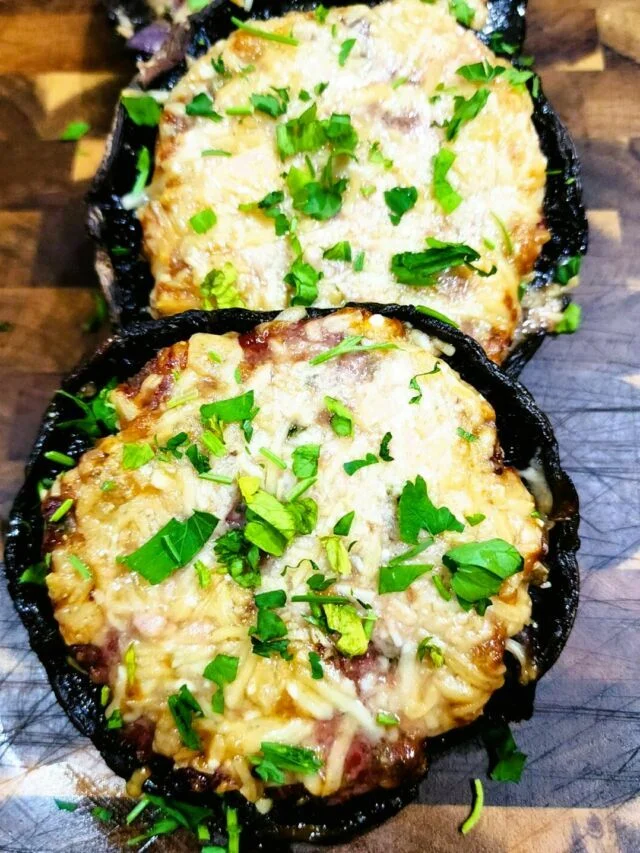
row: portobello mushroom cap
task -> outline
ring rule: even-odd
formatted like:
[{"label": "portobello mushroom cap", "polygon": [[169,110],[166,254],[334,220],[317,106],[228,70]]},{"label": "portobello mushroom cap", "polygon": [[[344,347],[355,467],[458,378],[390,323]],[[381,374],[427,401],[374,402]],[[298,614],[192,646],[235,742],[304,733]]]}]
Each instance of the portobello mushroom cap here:
[{"label": "portobello mushroom cap", "polygon": [[[557,444],[549,422],[524,387],[487,359],[479,345],[450,325],[407,306],[368,304],[352,306],[408,324],[445,344],[441,359],[486,399],[495,411],[497,433],[506,464],[520,470],[535,469],[550,501],[546,562],[549,583],[529,589],[533,606],[531,623],[518,637],[536,666],[538,678],[550,669],[567,641],[577,610],[579,581],[576,553],[578,549],[578,499],[572,483],[560,465]],[[41,659],[58,700],[76,727],[92,740],[111,770],[128,779],[142,764],[151,771],[143,790],[212,804],[213,777],[188,768],[176,769],[169,758],[156,754],[139,757],[137,744],[123,738],[121,731],[107,729],[98,686],[70,660],[70,649],[63,641],[46,587],[18,580],[27,567],[41,560],[44,525],[37,489],[38,482],[59,472],[61,468],[44,457],[47,452],[55,449],[78,459],[94,442],[76,429],[60,429],[59,425],[78,413],[74,403],[57,394],[47,409],[27,466],[26,479],[11,511],[5,556],[9,591],[28,632],[32,648]],[[276,800],[270,812],[264,817],[238,795],[230,795],[232,804],[239,806],[245,834],[268,846],[275,839],[305,839],[325,841],[343,838],[383,821],[414,797],[419,779],[410,774],[407,783],[391,789],[377,789],[332,806],[297,786],[285,793],[295,796],[295,809],[289,796]],[[137,323],[111,337],[95,354],[63,382],[62,389],[73,395],[88,387],[100,389],[115,376],[120,382],[130,378],[162,349],[197,334],[246,333],[279,315],[230,309],[213,312],[191,312],[157,321]],[[515,660],[507,660],[506,682],[486,704],[483,719],[496,722],[530,717],[536,681],[521,685]],[[426,742],[432,754],[477,731],[477,723]],[[309,308],[306,315],[311,318],[326,317],[335,311]]]}]

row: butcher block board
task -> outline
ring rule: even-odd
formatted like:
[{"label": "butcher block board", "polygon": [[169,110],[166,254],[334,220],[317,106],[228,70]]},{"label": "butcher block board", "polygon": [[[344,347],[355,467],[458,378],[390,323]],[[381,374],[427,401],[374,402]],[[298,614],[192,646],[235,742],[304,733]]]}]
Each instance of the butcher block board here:
[{"label": "butcher block board", "polygon": [[[574,135],[583,163],[592,243],[577,296],[585,314],[580,333],[547,341],[522,377],[555,425],[565,467],[575,481],[582,499],[581,602],[577,623],[563,656],[539,687],[534,718],[514,728],[518,745],[529,757],[520,785],[486,781],[487,757],[477,742],[439,759],[422,787],[420,800],[380,828],[332,851],[419,853],[423,851],[585,853],[640,850],[640,270],[640,66],[606,45],[639,57],[640,2],[599,3],[595,0],[530,0],[528,49],[534,54],[547,93]],[[91,249],[84,231],[83,195],[99,161],[119,88],[132,76],[132,62],[110,29],[98,3],[86,0],[4,0],[0,6],[0,321],[11,326],[0,334],[0,512],[5,520],[43,409],[65,373],[106,334],[84,332],[96,286]],[[88,814],[95,804],[108,805],[122,817],[128,807],[123,786],[59,709],[5,589],[0,589],[0,852],[41,853],[120,851],[127,837],[114,823],[100,824]],[[487,807],[478,826],[465,839],[457,831],[471,800],[469,779],[484,778]],[[68,122],[79,118],[91,123],[90,135],[75,144],[56,141]],[[190,839],[175,836],[149,845],[152,850],[197,850]],[[57,810],[52,797],[85,799],[74,814]]]}]

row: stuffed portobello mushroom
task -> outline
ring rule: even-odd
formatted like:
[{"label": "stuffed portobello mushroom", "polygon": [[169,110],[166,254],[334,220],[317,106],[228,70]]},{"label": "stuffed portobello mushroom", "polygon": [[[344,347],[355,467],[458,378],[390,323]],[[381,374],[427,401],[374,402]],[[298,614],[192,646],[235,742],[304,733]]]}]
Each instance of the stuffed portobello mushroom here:
[{"label": "stuffed portobello mushroom", "polygon": [[396,0],[372,7],[348,6],[321,12],[294,12],[262,22],[232,25],[224,8],[212,10],[205,25],[212,38],[232,31],[207,50],[201,30],[193,36],[201,54],[166,79],[151,83],[151,94],[127,90],[112,149],[91,196],[90,227],[101,243],[97,266],[118,320],[124,322],[142,311],[161,317],[196,308],[246,307],[258,310],[282,309],[290,305],[336,307],[352,300],[426,305],[452,319],[498,363],[562,320],[568,284],[575,284],[586,235],[573,148],[540,93],[538,80],[529,69],[513,67],[457,23],[446,7],[409,0]]},{"label": "stuffed portobello mushroom", "polygon": [[[559,463],[551,428],[522,387],[502,375],[459,331],[410,307],[376,306],[327,311],[291,309],[265,323],[247,312],[192,313],[135,328],[112,341],[69,382],[48,413],[25,486],[14,507],[6,554],[11,590],[65,707],[117,771],[127,776],[140,767],[147,784],[171,791],[230,794],[255,805],[268,831],[309,836],[313,826],[332,827],[331,806],[343,827],[363,824],[343,812],[424,774],[429,742],[475,720],[507,691],[501,712],[519,716],[517,696],[552,664],[569,634],[577,598],[577,498]],[[291,796],[304,805],[294,816],[281,805]],[[67,655],[88,674],[69,667]]]}]

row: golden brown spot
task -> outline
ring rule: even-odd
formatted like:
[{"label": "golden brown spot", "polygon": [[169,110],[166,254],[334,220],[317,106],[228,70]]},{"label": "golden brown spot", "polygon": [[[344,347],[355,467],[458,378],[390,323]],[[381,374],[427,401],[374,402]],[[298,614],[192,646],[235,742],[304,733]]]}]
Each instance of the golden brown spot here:
[{"label": "golden brown spot", "polygon": [[256,37],[244,31],[240,30],[232,34],[229,39],[229,47],[236,55],[240,59],[247,64],[254,63],[261,58],[265,50],[265,42],[258,37]]},{"label": "golden brown spot", "polygon": [[119,390],[130,399],[137,397],[141,392],[141,388],[146,378],[154,374],[162,377],[162,381],[152,390],[150,398],[142,392],[142,400],[136,400],[136,404],[140,407],[156,408],[168,396],[170,389],[174,383],[172,372],[182,370],[186,367],[188,355],[189,342],[181,341],[169,347],[164,348],[131,379],[121,385]]},{"label": "golden brown spot", "polygon": [[521,275],[525,275],[531,272],[544,244],[550,239],[550,234],[543,220],[533,226],[521,224],[515,227],[512,232],[512,237],[514,244],[518,246],[518,251],[515,260],[518,271]]},{"label": "golden brown spot", "polygon": [[488,640],[474,648],[472,654],[474,662],[484,671],[494,675],[499,675],[504,666],[503,661],[505,646],[505,635],[502,629],[496,628],[493,636]]}]

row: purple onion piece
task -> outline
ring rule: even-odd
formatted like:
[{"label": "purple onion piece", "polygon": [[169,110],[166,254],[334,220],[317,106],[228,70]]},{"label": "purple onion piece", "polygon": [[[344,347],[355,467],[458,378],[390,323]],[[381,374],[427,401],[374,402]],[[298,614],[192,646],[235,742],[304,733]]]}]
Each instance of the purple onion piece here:
[{"label": "purple onion piece", "polygon": [[156,21],[151,24],[143,28],[136,33],[127,41],[127,46],[136,51],[152,54],[159,50],[168,38],[171,29],[169,23],[165,21]]}]

